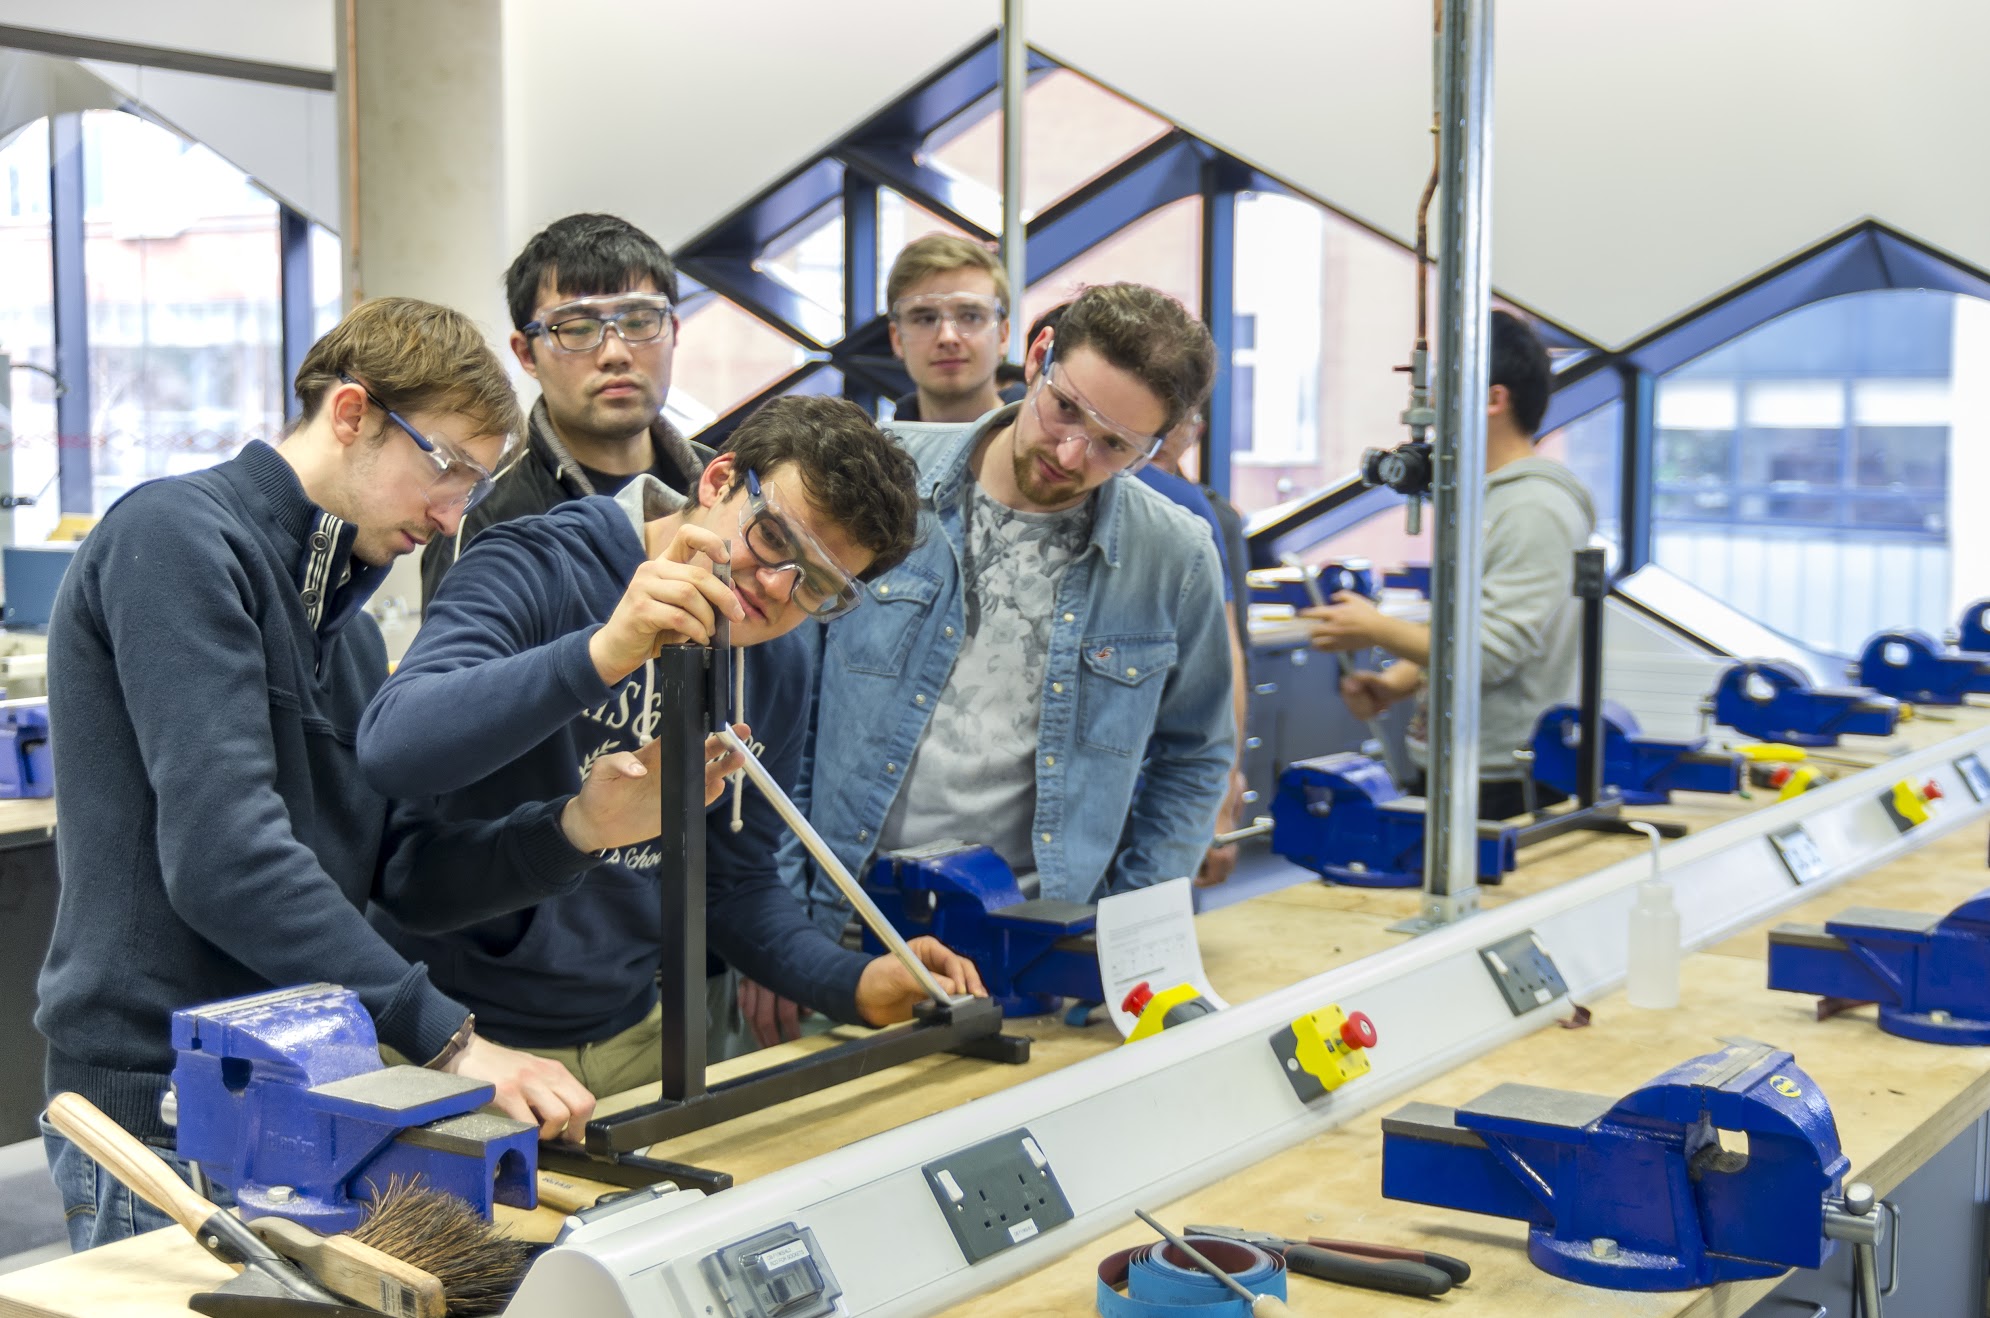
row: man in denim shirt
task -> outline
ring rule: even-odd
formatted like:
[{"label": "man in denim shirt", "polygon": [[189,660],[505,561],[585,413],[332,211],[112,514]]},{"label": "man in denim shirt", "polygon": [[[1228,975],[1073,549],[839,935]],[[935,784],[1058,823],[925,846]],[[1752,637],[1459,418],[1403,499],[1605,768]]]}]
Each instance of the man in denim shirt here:
[{"label": "man in denim shirt", "polygon": [[[1215,365],[1208,333],[1172,298],[1137,284],[1090,287],[1027,350],[1028,397],[970,424],[892,426],[920,467],[921,544],[903,564],[870,585],[873,604],[822,630],[809,803],[813,823],[847,866],[860,875],[876,853],[952,838],[990,845],[1018,872],[1036,871],[1044,897],[1077,900],[1193,874],[1208,844],[1234,753],[1230,661],[1218,558],[1207,530],[1188,513],[1126,475],[1151,458],[1166,433],[1205,398]],[[824,926],[840,927],[848,912],[839,895],[795,847],[788,850],[786,872]]]}]

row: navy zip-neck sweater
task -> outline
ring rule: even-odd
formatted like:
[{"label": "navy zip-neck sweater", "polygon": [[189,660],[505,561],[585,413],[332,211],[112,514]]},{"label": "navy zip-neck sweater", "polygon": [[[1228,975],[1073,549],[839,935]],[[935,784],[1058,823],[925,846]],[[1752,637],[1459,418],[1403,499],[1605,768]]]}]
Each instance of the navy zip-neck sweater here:
[{"label": "navy zip-neck sweater", "polygon": [[[445,791],[439,806],[451,817],[483,817],[520,801],[573,792],[596,756],[636,749],[651,738],[661,696],[643,668],[609,688],[589,658],[588,642],[612,612],[647,552],[638,526],[683,504],[652,477],[641,476],[616,499],[596,495],[483,530],[444,579],[415,642],[361,725],[360,763],[376,786],[389,792]],[[654,843],[620,849],[579,887],[528,910],[438,937],[423,937],[379,910],[373,920],[406,955],[426,960],[438,983],[477,1012],[479,1031],[512,1046],[561,1047],[606,1039],[641,1021],[656,998],[663,885],[673,882]],[[706,812],[708,946],[750,978],[840,1021],[856,1022],[856,985],[869,958],[842,948],[813,924],[780,878],[774,855],[787,830],[766,799],[749,788],[740,833],[730,830],[730,791]],[[746,718],[768,771],[791,792],[799,774],[810,687],[807,651],[792,634],[746,649]]]},{"label": "navy zip-neck sweater", "polygon": [[381,1040],[417,1060],[437,1054],[467,1014],[368,926],[362,908],[373,897],[422,927],[445,927],[529,903],[574,885],[597,862],[569,846],[557,825],[564,798],[527,807],[493,823],[448,824],[372,791],[357,770],[354,747],[361,714],[387,674],[382,638],[359,606],[384,573],[349,560],[352,533],[309,501],[293,469],[273,448],[253,442],[236,459],[202,472],[142,485],[115,503],[79,549],[59,592],[49,629],[51,743],[60,790],[57,836],[61,892],[35,1023],[48,1040],[47,1091],[79,1090],[131,1132],[162,1143],[170,1138],[157,1110],[174,1058],[168,1026],[172,1010],[273,987],[327,980],[354,989],[373,1017]]}]

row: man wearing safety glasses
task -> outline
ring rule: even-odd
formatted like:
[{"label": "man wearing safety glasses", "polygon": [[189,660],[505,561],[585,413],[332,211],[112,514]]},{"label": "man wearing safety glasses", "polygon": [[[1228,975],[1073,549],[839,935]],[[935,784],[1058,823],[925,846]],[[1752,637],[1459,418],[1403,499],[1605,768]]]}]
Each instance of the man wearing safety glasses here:
[{"label": "man wearing safety glasses", "polygon": [[[860,583],[898,564],[912,546],[918,520],[914,466],[857,407],[839,399],[790,397],[772,401],[741,424],[686,498],[643,475],[614,498],[594,497],[484,531],[442,584],[415,643],[361,726],[360,761],[379,790],[441,792],[444,812],[471,819],[571,792],[596,758],[649,743],[662,701],[651,663],[660,642],[708,642],[722,616],[747,668],[747,706],[768,770],[791,791],[798,779],[808,716],[808,654],[794,628],[872,609]],[[660,850],[650,842],[607,852],[603,871],[532,909],[443,936],[424,935],[380,912],[375,925],[476,1011],[480,1031],[566,1063],[595,1094],[615,1093],[659,1079],[662,1022],[654,978],[662,932]],[[921,992],[895,959],[848,952],[811,924],[774,863],[786,831],[767,800],[750,791],[738,809],[712,808],[706,832],[708,946],[759,984],[840,1020],[878,1025],[908,1018]],[[953,991],[982,991],[973,965],[928,937],[911,944]],[[730,584],[710,569],[729,562]]]},{"label": "man wearing safety glasses", "polygon": [[[384,1043],[413,1061],[494,1083],[500,1107],[552,1136],[580,1131],[593,1100],[562,1065],[495,1045],[424,967],[398,954],[366,921],[369,900],[424,928],[465,923],[572,886],[600,864],[595,853],[655,836],[660,798],[636,755],[601,756],[584,782],[483,815],[446,820],[413,800],[433,793],[417,783],[398,802],[366,785],[353,749],[364,709],[387,675],[383,638],[362,607],[396,558],[455,527],[479,496],[520,418],[508,377],[474,324],[459,313],[406,298],[363,302],[308,352],[295,381],[303,418],[273,447],[253,441],[233,461],[137,487],[111,507],[77,551],[50,620],[50,702],[56,769],[65,785],[57,835],[62,889],[35,1022],[48,1041],[47,1092],[80,1091],[126,1129],[171,1155],[173,1132],[159,1109],[176,1059],[168,1025],[173,1009],[323,979],[356,991]],[[168,1222],[97,1172],[78,1148],[44,1129],[46,1149],[78,1250]]]},{"label": "man wearing safety glasses", "polygon": [[669,257],[651,237],[616,216],[577,213],[556,221],[529,241],[505,274],[506,296],[514,327],[509,344],[521,368],[537,382],[541,396],[529,413],[525,445],[495,476],[492,493],[464,517],[460,532],[435,538],[422,558],[423,602],[432,599],[443,576],[478,532],[490,526],[593,494],[614,494],[637,475],[648,472],[677,494],[688,494],[711,452],[686,440],[661,414],[671,380],[677,329],[678,275]]},{"label": "man wearing safety glasses", "polygon": [[[1154,455],[1163,435],[1206,396],[1214,366],[1209,335],[1174,299],[1139,285],[1090,287],[1028,349],[1029,397],[967,426],[910,426],[896,435],[920,465],[921,543],[904,564],[877,580],[867,607],[822,630],[810,819],[851,870],[861,873],[873,855],[952,838],[991,846],[1020,874],[1035,871],[1044,897],[1074,900],[1193,874],[1208,844],[1233,754],[1229,653],[1215,545],[1194,518],[1127,476]],[[798,866],[788,872],[826,928],[841,927],[848,911],[826,879]]]},{"label": "man wearing safety glasses", "polygon": [[973,421],[1022,394],[999,392],[995,378],[1009,334],[1008,307],[1010,291],[1006,272],[988,248],[955,234],[929,234],[908,244],[894,261],[886,282],[890,342],[916,387],[914,392],[896,401],[895,420],[902,422],[955,423]]}]

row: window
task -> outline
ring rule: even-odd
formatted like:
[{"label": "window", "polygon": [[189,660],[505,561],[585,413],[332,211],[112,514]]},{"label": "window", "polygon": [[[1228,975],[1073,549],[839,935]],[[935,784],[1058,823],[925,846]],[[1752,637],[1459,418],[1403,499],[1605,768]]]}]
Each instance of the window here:
[{"label": "window", "polygon": [[839,204],[820,209],[778,240],[779,246],[769,249],[755,262],[756,268],[832,316],[837,336],[844,332],[843,242],[844,222]]},{"label": "window", "polygon": [[83,118],[85,189],[85,273],[89,310],[92,470],[97,512],[142,480],[195,470],[230,457],[249,439],[274,439],[281,431],[283,408],[278,210],[276,202],[214,153],[148,121],[120,111],[88,111]]},{"label": "window", "polygon": [[1398,418],[1408,402],[1408,378],[1394,368],[1409,362],[1415,331],[1415,263],[1407,250],[1307,199],[1267,192],[1239,194],[1236,209],[1235,295],[1236,335],[1232,444],[1232,499],[1243,512],[1259,511],[1341,480],[1357,471],[1362,450],[1405,443],[1410,436]]},{"label": "window", "polygon": [[807,359],[801,346],[726,299],[710,293],[696,299],[687,298],[688,309],[682,317],[673,359],[673,381],[665,406],[666,415],[687,435],[695,435],[719,415],[756,396],[792,372]]},{"label": "window", "polygon": [[1029,287],[1022,300],[1025,326],[1053,308],[1071,299],[1086,286],[1121,281],[1145,283],[1180,300],[1194,314],[1199,314],[1201,205],[1199,198],[1189,197],[1173,202],[1128,225]]},{"label": "window", "polygon": [[[1024,115],[1024,218],[1037,215],[1169,131],[1171,125],[1081,75],[1065,69],[1053,69],[1033,77],[1026,93]],[[1003,118],[999,95],[989,95],[929,135],[918,156],[921,162],[966,183],[978,184],[982,205],[999,228]]]},{"label": "window", "polygon": [[[314,222],[310,227],[311,295],[313,310],[313,335],[319,338],[336,326],[342,315],[342,246],[337,235]],[[288,388],[291,382],[283,381],[284,388]]]},{"label": "window", "polygon": [[1911,626],[1940,634],[1952,621],[1957,603],[1950,579],[1965,558],[1952,552],[1950,508],[1955,429],[1979,424],[1956,382],[1982,369],[1984,343],[1969,351],[1957,329],[1960,298],[1940,291],[1892,290],[1849,295],[1799,308],[1663,376],[1658,383],[1653,474],[1655,561],[1802,642],[1837,653],[1854,653],[1872,631]]},{"label": "window", "polygon": [[13,544],[44,541],[56,524],[60,509],[55,487],[57,460],[53,322],[53,277],[51,261],[49,124],[44,118],[24,127],[0,144],[0,176],[6,183],[6,211],[0,215],[0,350],[13,364],[4,383],[10,394],[7,429],[0,431],[0,488],[36,502],[0,515],[0,527],[11,519]]}]

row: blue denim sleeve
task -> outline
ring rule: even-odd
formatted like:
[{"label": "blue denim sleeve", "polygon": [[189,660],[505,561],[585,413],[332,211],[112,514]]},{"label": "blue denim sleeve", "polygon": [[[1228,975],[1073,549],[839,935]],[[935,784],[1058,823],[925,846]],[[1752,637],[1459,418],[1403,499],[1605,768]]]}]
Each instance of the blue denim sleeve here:
[{"label": "blue denim sleeve", "polygon": [[1231,701],[1231,669],[1227,615],[1218,586],[1220,570],[1214,542],[1201,542],[1183,580],[1177,603],[1177,665],[1168,678],[1147,749],[1147,759],[1129,811],[1125,842],[1107,871],[1104,890],[1117,892],[1194,874],[1210,842],[1235,755],[1236,732]]}]

